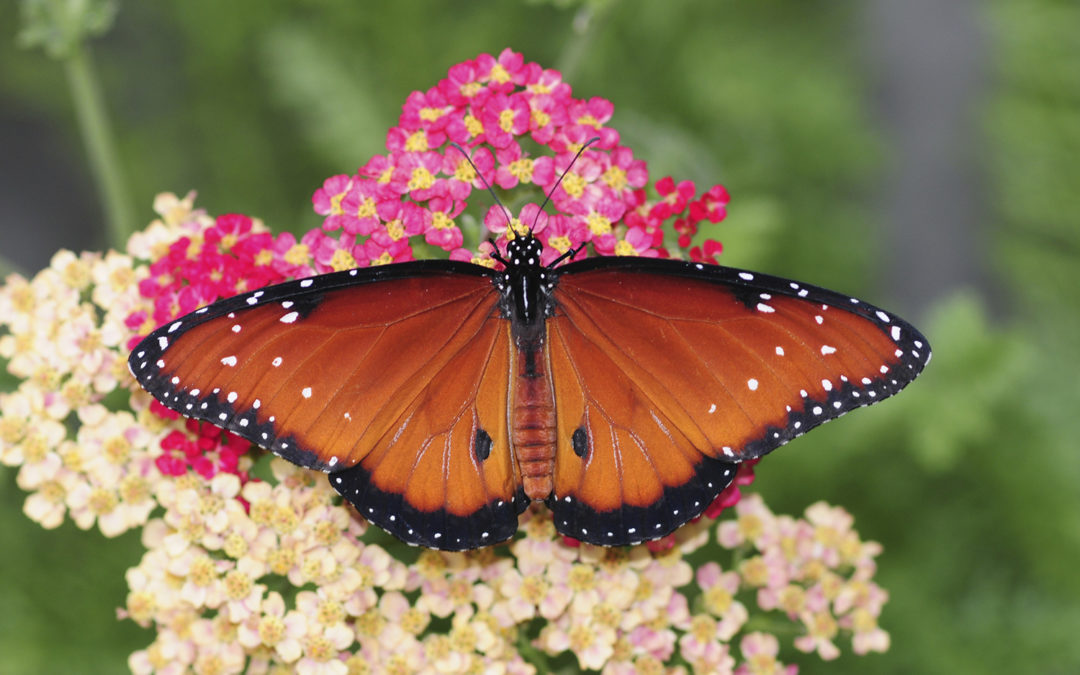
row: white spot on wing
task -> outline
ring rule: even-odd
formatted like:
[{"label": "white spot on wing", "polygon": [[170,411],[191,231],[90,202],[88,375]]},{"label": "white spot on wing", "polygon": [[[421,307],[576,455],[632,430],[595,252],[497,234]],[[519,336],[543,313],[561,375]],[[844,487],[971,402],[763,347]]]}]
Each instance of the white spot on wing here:
[{"label": "white spot on wing", "polygon": [[295,322],[299,316],[298,312],[294,311],[286,314],[280,318],[280,322],[288,324],[291,324]]},{"label": "white spot on wing", "polygon": [[821,350],[822,355],[829,355],[834,353],[837,351],[836,348],[828,345],[822,345]]},{"label": "white spot on wing", "polygon": [[313,283],[313,279],[306,279],[301,281],[299,285],[300,285],[301,288],[306,288],[310,287]]},{"label": "white spot on wing", "polygon": [[887,323],[890,321],[890,317],[887,314],[880,310],[876,311],[876,316],[882,321]]},{"label": "white spot on wing", "polygon": [[305,387],[301,392],[302,396],[305,398],[311,398],[312,394],[312,390],[311,387]]},{"label": "white spot on wing", "polygon": [[774,308],[764,303],[757,303],[757,310],[761,312],[767,313],[771,313],[776,312]]},{"label": "white spot on wing", "polygon": [[709,408],[708,413],[711,414],[715,412],[717,408],[716,404],[712,403]]},{"label": "white spot on wing", "polygon": [[891,330],[891,336],[894,341],[899,341],[901,337],[901,331],[899,326],[894,325]]},{"label": "white spot on wing", "polygon": [[158,341],[159,349],[163,351],[168,347],[169,342],[167,338],[163,336],[159,336]]},{"label": "white spot on wing", "polygon": [[743,280],[750,281],[754,279],[754,275],[748,272],[741,272],[737,275]]},{"label": "white spot on wing", "polygon": [[755,391],[758,389],[759,383],[755,378],[750,378],[747,382],[747,386],[751,391]]},{"label": "white spot on wing", "polygon": [[780,346],[776,346],[775,351],[778,356],[783,356],[786,354],[785,353],[784,349]]},{"label": "white spot on wing", "polygon": [[234,355],[232,355],[221,359],[220,362],[224,365],[231,367],[235,367],[237,363],[237,357]]}]

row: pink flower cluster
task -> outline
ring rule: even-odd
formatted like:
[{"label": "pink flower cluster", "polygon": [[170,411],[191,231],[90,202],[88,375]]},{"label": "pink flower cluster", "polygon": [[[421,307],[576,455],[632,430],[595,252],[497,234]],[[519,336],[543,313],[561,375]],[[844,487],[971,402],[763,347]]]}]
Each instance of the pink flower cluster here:
[{"label": "pink flower cluster", "polygon": [[[458,221],[473,190],[491,185],[501,189],[512,208],[510,215],[491,205],[481,219],[501,249],[508,237],[530,230],[545,244],[544,263],[585,242],[601,255],[670,256],[666,242],[688,249],[701,221],[716,223],[726,217],[727,192],[719,184],[698,197],[693,182],[663,178],[655,184],[656,197],[648,197],[646,164],[620,143],[620,134],[607,124],[613,115],[613,104],[601,98],[576,100],[559,72],[524,61],[522,55],[506,49],[496,58],[486,54],[451,67],[447,77],[426,92],[414,91],[407,99],[397,125],[387,133],[387,154],[374,157],[353,174],[329,177],[313,196],[314,208],[324,219],[325,238],[325,246],[338,248],[361,265],[394,262],[411,258],[410,238],[422,236],[427,244],[449,252],[450,258],[492,264],[490,243],[479,243],[475,251],[464,248],[465,233]],[[690,250],[690,258],[714,262],[722,247],[711,240]],[[550,194],[553,214],[541,215],[533,203]],[[596,141],[575,159],[579,151],[594,137]],[[485,237],[474,231],[477,243]]]},{"label": "pink flower cluster", "polygon": [[[246,215],[230,214],[188,229],[188,233],[153,253],[149,276],[139,280],[139,293],[153,304],[129,313],[125,325],[140,335],[213,301],[290,278],[413,259],[414,240],[422,236],[426,244],[449,252],[450,258],[494,266],[491,243],[482,240],[494,234],[497,247],[529,229],[545,244],[544,263],[586,242],[598,254],[670,257],[669,240],[693,260],[714,262],[723,247],[712,238],[691,249],[692,238],[701,222],[717,223],[725,217],[728,193],[718,184],[698,197],[693,182],[663,178],[655,183],[655,198],[647,195],[648,170],[608,124],[614,108],[604,99],[576,100],[558,71],[544,68],[507,49],[496,58],[485,54],[451,68],[447,77],[426,92],[413,92],[406,101],[398,125],[387,133],[387,154],[373,157],[353,176],[332,176],[313,196],[314,209],[325,216],[323,225],[297,239],[291,234],[272,235]],[[197,464],[199,473],[235,470],[231,449],[241,444],[228,433],[219,434],[220,443],[206,448],[209,436],[196,433],[183,442],[171,436],[158,468],[170,475]],[[521,205],[513,215],[494,205],[479,217],[461,218],[473,189],[488,185],[503,189],[505,202]],[[475,251],[463,248],[465,235],[457,219],[474,223]],[[544,213],[530,200],[540,201],[550,193],[552,214]],[[193,449],[210,451],[216,459],[203,461]],[[532,156],[527,147],[539,148],[540,156]],[[480,222],[490,235],[480,233]]]},{"label": "pink flower cluster", "polygon": [[290,262],[295,240],[289,235],[274,236],[268,232],[254,229],[252,219],[244,215],[230,214],[218,217],[209,228],[195,231],[172,242],[164,253],[150,264],[150,275],[139,283],[140,295],[153,301],[153,310],[133,312],[128,319],[128,327],[143,332],[219,299],[285,280],[297,274],[311,271],[305,254],[296,264]]}]

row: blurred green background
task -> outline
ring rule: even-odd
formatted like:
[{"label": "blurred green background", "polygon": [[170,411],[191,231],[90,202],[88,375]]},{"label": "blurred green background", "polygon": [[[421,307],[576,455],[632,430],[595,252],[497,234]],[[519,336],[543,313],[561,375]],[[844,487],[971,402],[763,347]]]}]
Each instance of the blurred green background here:
[{"label": "blurred green background", "polygon": [[[532,61],[563,70],[577,97],[603,96],[616,104],[613,124],[657,178],[665,175],[727,185],[733,197],[729,217],[713,234],[726,244],[722,262],[782,274],[853,293],[899,312],[922,328],[934,345],[934,361],[917,384],[890,403],[843,418],[765,460],[755,486],[776,510],[797,514],[820,498],[850,509],[863,536],[884,543],[878,581],[892,593],[881,620],[893,639],[889,653],[860,658],[849,653],[833,664],[789,652],[804,672],[957,673],[1072,673],[1080,671],[1080,452],[1076,438],[1080,268],[1080,4],[1058,0],[838,0],[360,3],[347,0],[175,1],[104,5],[86,51],[65,52],[65,33],[20,33],[20,6],[39,11],[80,2],[0,2],[0,254],[6,267],[32,274],[57,248],[100,249],[109,245],[107,221],[73,104],[80,72],[96,73],[118,152],[121,177],[111,219],[148,223],[155,192],[199,190],[198,204],[213,213],[237,211],[259,216],[277,230],[315,227],[309,196],[328,175],[350,172],[380,150],[408,92],[433,86],[453,63],[510,46]],[[124,570],[139,560],[137,534],[113,542],[68,526],[46,533],[23,517],[12,470],[0,472],[0,672],[118,672],[151,635],[114,617],[125,596]]]}]

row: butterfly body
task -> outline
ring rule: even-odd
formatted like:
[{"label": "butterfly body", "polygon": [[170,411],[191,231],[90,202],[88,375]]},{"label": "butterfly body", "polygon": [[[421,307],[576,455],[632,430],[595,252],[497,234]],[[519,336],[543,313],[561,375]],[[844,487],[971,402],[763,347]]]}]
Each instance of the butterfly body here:
[{"label": "butterfly body", "polygon": [[366,518],[411,544],[458,550],[495,543],[513,536],[519,515],[533,500],[546,502],[561,533],[596,544],[623,545],[663,536],[702,512],[733,479],[739,462],[759,457],[823,422],[898,392],[918,374],[931,356],[925,338],[908,323],[865,302],[809,285],[737,269],[662,259],[592,258],[549,268],[541,265],[542,244],[529,235],[510,241],[502,271],[454,261],[424,261],[336,273],[286,283],[221,301],[154,330],[133,352],[128,363],[140,384],[171,409],[224,427],[300,465],[328,472],[331,484]]}]

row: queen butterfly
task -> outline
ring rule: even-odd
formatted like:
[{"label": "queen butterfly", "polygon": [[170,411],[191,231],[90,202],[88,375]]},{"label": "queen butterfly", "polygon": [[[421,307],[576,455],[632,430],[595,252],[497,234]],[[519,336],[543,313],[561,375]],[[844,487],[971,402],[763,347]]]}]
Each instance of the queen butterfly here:
[{"label": "queen butterfly", "polygon": [[170,409],[225,428],[296,464],[327,472],[331,483],[364,517],[408,543],[450,550],[470,549],[506,540],[516,532],[518,516],[533,499],[545,501],[561,534],[600,545],[627,545],[664,536],[701,513],[734,478],[738,463],[761,456],[824,422],[895,394],[914,379],[930,359],[929,343],[911,324],[864,301],[814,286],[744,270],[666,259],[602,256],[544,267],[541,242],[527,233],[508,242],[503,271],[460,261],[427,260],[339,272],[283,283],[219,301],[158,328],[134,348],[128,365],[140,384]]}]

